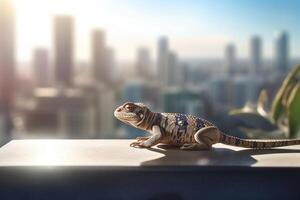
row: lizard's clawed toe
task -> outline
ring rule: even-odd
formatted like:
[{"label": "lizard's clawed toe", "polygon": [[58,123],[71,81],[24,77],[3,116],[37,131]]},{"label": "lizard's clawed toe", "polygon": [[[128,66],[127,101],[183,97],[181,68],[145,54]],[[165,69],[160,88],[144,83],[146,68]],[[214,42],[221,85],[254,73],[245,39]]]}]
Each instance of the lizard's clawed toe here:
[{"label": "lizard's clawed toe", "polygon": [[147,148],[142,144],[144,143],[138,141],[136,142],[132,142],[130,145],[130,147],[139,148]]}]

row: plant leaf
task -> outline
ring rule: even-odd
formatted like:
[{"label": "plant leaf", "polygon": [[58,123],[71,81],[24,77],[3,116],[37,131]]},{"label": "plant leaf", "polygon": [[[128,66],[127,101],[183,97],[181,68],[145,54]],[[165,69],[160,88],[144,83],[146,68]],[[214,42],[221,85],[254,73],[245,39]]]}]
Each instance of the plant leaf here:
[{"label": "plant leaf", "polygon": [[282,115],[286,115],[287,111],[286,103],[286,99],[289,99],[291,92],[298,82],[299,82],[300,78],[300,65],[299,65],[294,68],[291,71],[285,79],[281,87],[276,95],[274,100],[272,103],[271,114],[272,120],[273,120],[277,123],[279,122],[277,121],[286,117],[282,117]]},{"label": "plant leaf", "polygon": [[299,136],[300,128],[300,83],[298,83],[293,89],[291,93],[290,97],[287,103],[288,105],[288,116],[289,132],[289,136],[292,138],[298,137]]},{"label": "plant leaf", "polygon": [[257,103],[257,112],[261,115],[266,117],[267,116],[268,116],[267,108],[265,107],[267,107],[268,97],[267,92],[264,88],[260,93]]}]

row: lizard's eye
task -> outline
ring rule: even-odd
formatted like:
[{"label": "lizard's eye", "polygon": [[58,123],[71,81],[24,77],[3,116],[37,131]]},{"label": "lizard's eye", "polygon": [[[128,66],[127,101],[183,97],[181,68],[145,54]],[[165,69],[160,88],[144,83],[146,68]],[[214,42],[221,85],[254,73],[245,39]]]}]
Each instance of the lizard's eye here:
[{"label": "lizard's eye", "polygon": [[140,114],[140,118],[143,118],[144,115],[142,114]]},{"label": "lizard's eye", "polygon": [[125,109],[128,111],[132,111],[133,107],[132,106],[128,104],[128,105],[125,106]]}]

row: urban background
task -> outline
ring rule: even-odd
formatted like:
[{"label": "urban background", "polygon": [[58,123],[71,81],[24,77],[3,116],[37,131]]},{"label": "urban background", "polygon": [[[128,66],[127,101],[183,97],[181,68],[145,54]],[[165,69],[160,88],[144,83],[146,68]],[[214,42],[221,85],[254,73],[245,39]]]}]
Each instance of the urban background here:
[{"label": "urban background", "polygon": [[[297,31],[289,20],[297,18],[294,1],[250,1],[234,1],[227,5],[229,1],[218,0],[212,3],[189,1],[185,3],[174,1],[100,1],[41,1],[29,0],[20,1],[0,0],[0,143],[15,138],[132,138],[143,133],[119,123],[113,116],[113,111],[118,105],[127,101],[144,102],[154,111],[187,113],[209,119],[223,130],[233,135],[243,136],[243,133],[234,128],[241,122],[227,115],[230,109],[242,107],[246,102],[255,103],[261,89],[265,87],[272,98],[288,71],[300,61],[297,56],[297,46],[291,46],[290,29],[294,34],[295,42],[299,41]],[[88,26],[83,34],[84,25]]]}]

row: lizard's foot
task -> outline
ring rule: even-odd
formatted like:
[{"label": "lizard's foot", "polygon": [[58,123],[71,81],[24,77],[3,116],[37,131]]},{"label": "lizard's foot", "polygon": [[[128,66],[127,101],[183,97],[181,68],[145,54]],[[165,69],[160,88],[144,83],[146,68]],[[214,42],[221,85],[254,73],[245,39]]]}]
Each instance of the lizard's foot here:
[{"label": "lizard's foot", "polygon": [[211,150],[212,147],[205,144],[200,144],[196,143],[188,144],[188,143],[183,145],[179,148],[182,150]]},{"label": "lizard's foot", "polygon": [[136,139],[138,142],[147,140],[151,137],[149,136],[147,137],[136,137]]},{"label": "lizard's foot", "polygon": [[136,142],[132,142],[130,145],[130,147],[139,148],[150,148],[146,145],[145,145],[144,141],[138,141]]}]

